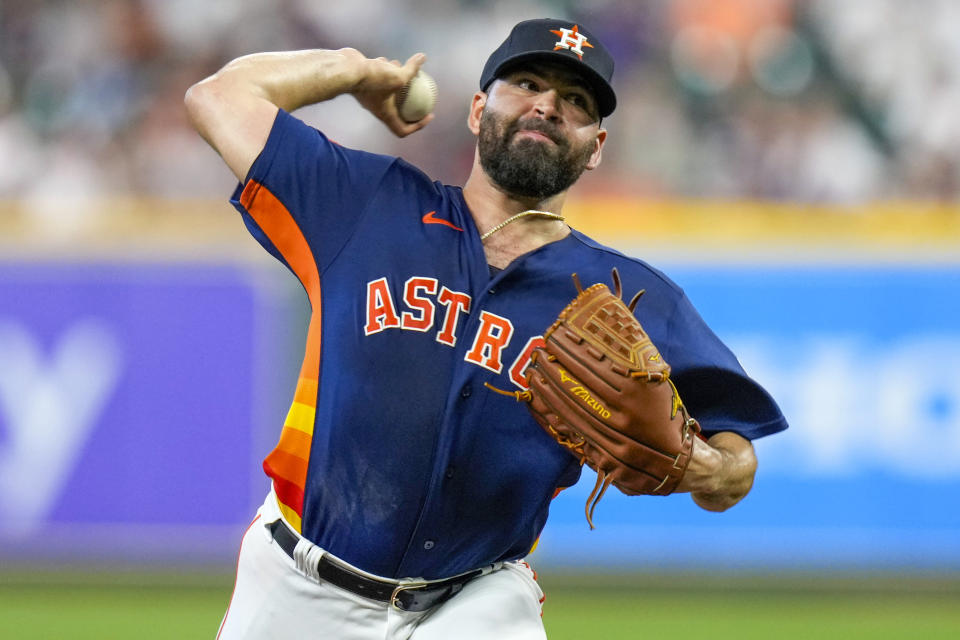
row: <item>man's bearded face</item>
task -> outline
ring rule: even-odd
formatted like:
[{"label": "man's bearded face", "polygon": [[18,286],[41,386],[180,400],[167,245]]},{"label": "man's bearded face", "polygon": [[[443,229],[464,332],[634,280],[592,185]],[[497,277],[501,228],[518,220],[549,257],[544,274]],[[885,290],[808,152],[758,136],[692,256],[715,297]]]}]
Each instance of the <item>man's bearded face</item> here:
[{"label": "man's bearded face", "polygon": [[[594,150],[594,140],[577,147],[561,134],[557,125],[549,121],[534,117],[508,122],[507,118],[496,113],[489,106],[483,110],[479,127],[478,147],[481,164],[494,183],[509,194],[541,200],[566,190],[577,180],[584,170]],[[525,130],[534,130],[546,135],[554,142],[555,146],[545,141],[527,137],[514,138],[516,132]]]}]

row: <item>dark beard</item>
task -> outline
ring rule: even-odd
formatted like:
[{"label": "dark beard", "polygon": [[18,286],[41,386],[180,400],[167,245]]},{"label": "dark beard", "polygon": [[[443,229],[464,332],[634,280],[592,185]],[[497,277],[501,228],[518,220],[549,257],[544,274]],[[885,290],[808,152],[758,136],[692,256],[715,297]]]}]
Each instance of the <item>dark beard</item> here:
[{"label": "dark beard", "polygon": [[[510,195],[533,198],[542,200],[568,189],[581,175],[594,150],[593,144],[589,144],[580,149],[572,148],[569,141],[561,137],[551,122],[537,118],[516,121],[510,125],[488,108],[482,114],[479,128],[478,147],[481,165],[493,182]],[[514,135],[520,130],[535,130],[543,133],[553,140],[556,146],[532,139],[522,139],[514,143]]]}]

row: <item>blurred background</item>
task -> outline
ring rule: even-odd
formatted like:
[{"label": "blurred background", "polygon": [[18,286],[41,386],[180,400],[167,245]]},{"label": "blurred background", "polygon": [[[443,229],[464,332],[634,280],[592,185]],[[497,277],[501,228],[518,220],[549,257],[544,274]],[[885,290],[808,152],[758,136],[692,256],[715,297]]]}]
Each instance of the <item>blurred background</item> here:
[{"label": "blurred background", "polygon": [[960,632],[960,261],[960,2],[949,0],[702,0],[353,0],[349,2],[221,0],[0,0],[0,636],[118,638],[156,628],[159,636],[212,637],[228,600],[238,540],[268,487],[259,463],[275,442],[294,387],[309,312],[299,284],[251,240],[227,200],[236,183],[215,154],[189,127],[181,102],[187,88],[237,56],[258,51],[347,46],[401,60],[421,50],[441,89],[434,123],[401,141],[347,96],[297,113],[345,145],[404,157],[440,181],[462,184],[474,155],[465,115],[486,57],[519,19],[550,16],[585,22],[615,54],[618,109],[603,125],[610,131],[602,165],[571,191],[568,216],[576,228],[667,271],[783,408],[792,429],[756,443],[760,468],[752,495],[725,515],[702,512],[684,496],[639,499],[607,494],[589,532],[582,513],[591,478],[558,496],[533,561],[549,589],[545,619],[552,638],[623,637],[625,627],[670,633],[691,607],[705,614],[712,637],[809,637],[813,627],[824,637],[957,637]]}]

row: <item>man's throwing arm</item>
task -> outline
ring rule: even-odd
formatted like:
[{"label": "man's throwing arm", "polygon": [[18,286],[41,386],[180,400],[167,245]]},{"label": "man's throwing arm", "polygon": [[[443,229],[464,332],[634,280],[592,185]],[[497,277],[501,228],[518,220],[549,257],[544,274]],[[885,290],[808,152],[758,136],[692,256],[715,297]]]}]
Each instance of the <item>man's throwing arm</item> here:
[{"label": "man's throwing arm", "polygon": [[403,64],[383,58],[370,59],[355,49],[346,48],[338,50],[312,50],[253,54],[233,60],[213,75],[190,87],[185,96],[185,104],[192,124],[200,134],[220,155],[239,180],[243,180],[265,144],[279,108],[291,112],[303,106],[325,101],[346,93],[353,94],[360,104],[383,122],[397,136],[406,136],[425,126],[433,116],[411,124],[400,119],[393,98],[394,94],[415,75],[425,60],[424,53],[414,54]]}]

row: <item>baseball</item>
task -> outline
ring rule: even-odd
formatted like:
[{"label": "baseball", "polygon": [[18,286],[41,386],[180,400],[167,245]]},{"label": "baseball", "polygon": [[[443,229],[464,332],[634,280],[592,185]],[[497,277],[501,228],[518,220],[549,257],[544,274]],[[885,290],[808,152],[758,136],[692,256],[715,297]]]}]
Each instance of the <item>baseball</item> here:
[{"label": "baseball", "polygon": [[411,123],[419,121],[431,112],[436,104],[437,86],[433,78],[421,69],[408,83],[396,93],[396,104],[401,118],[406,122]]}]

